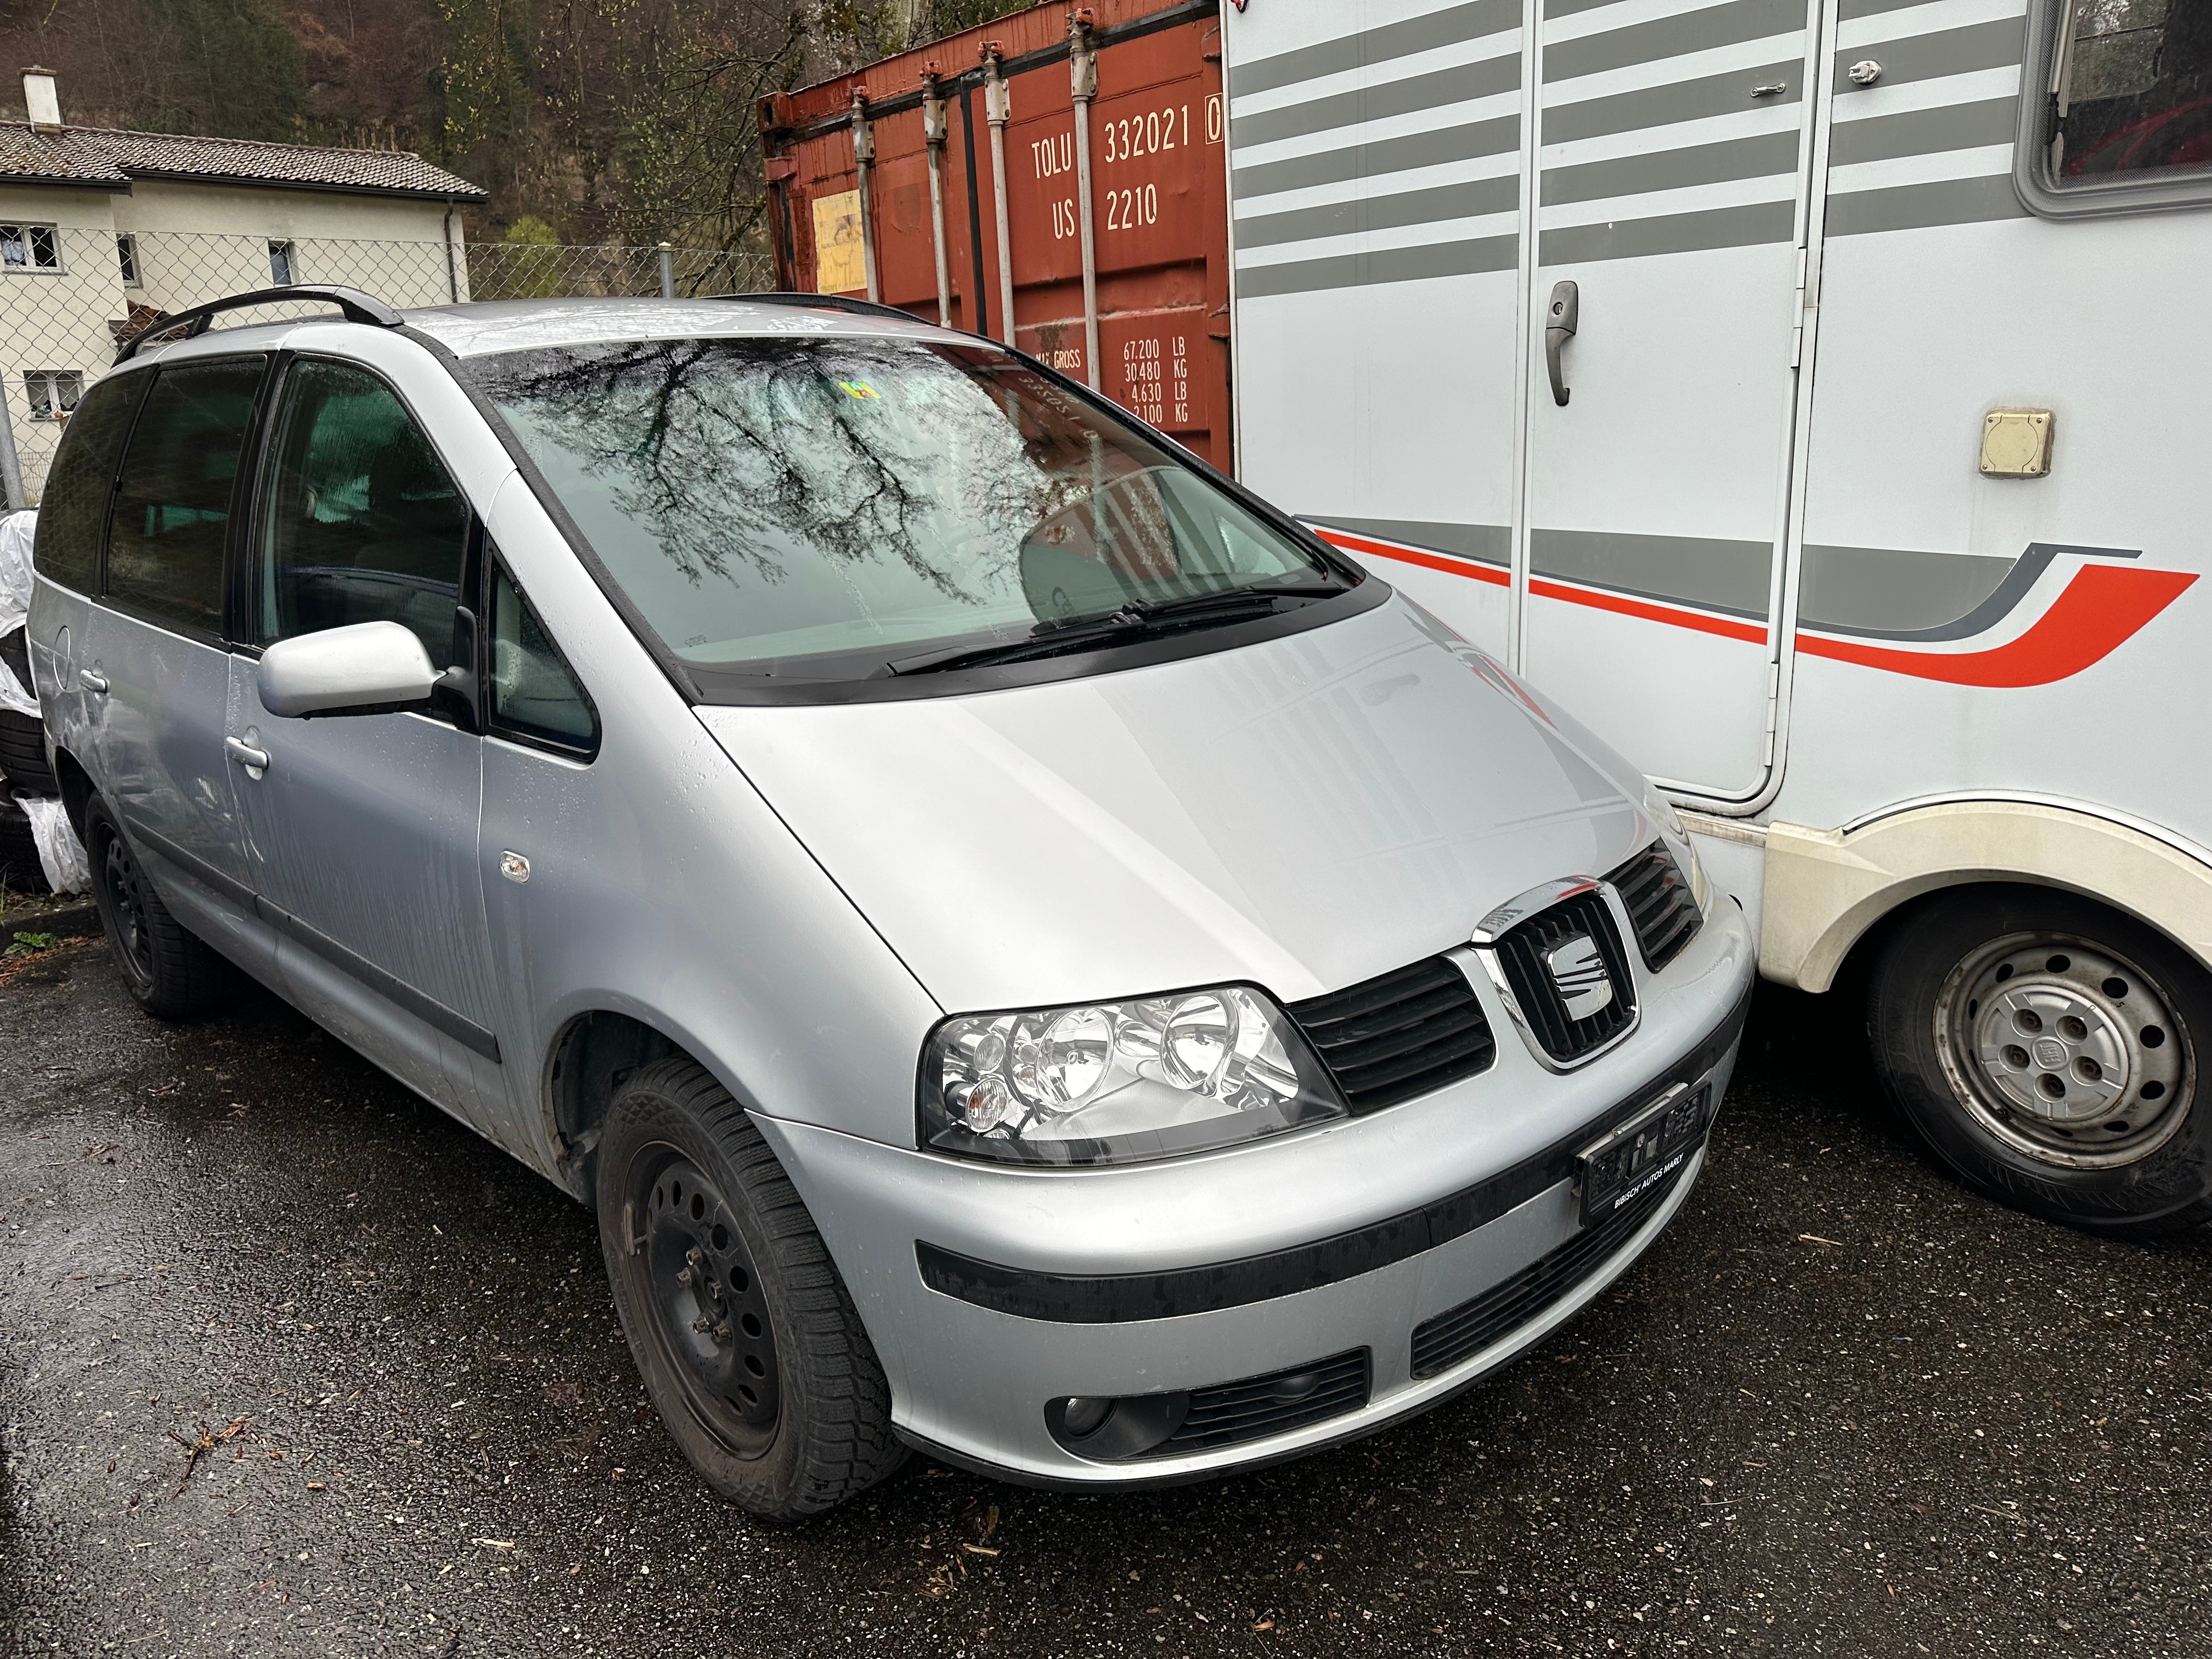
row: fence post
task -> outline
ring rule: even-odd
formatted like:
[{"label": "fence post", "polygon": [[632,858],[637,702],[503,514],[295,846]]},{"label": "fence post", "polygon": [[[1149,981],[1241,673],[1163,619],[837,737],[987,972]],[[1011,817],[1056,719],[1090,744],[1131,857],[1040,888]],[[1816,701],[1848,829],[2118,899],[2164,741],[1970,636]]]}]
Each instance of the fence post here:
[{"label": "fence post", "polygon": [[27,505],[24,483],[14,434],[13,413],[4,381],[0,381],[0,488],[4,488],[6,509],[10,512],[20,510]]},{"label": "fence post", "polygon": [[675,285],[672,259],[672,245],[665,240],[658,244],[661,297],[672,300],[675,296]]}]

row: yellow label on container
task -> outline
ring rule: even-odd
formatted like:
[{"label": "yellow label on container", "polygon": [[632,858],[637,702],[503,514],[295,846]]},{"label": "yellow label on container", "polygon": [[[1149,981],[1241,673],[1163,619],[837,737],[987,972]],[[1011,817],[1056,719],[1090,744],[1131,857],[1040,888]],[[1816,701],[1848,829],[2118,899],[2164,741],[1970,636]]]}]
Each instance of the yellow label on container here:
[{"label": "yellow label on container", "polygon": [[865,293],[867,285],[860,219],[860,198],[858,190],[815,198],[812,204],[817,268],[817,291],[824,294]]}]

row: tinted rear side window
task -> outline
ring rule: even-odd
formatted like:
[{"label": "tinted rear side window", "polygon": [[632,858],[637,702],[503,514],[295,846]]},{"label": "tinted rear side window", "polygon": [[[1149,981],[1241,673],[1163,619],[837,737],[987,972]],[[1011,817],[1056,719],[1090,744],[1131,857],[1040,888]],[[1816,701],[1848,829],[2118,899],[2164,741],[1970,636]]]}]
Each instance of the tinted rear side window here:
[{"label": "tinted rear side window", "polygon": [[160,621],[211,635],[222,630],[225,547],[232,494],[262,372],[262,359],[178,366],[161,371],[136,423],[123,462],[110,534],[105,592]]},{"label": "tinted rear side window", "polygon": [[95,384],[83,397],[70,418],[41,497],[34,549],[35,567],[50,580],[88,594],[96,591],[100,544],[110,494],[130,420],[149,378],[143,374],[116,376]]}]

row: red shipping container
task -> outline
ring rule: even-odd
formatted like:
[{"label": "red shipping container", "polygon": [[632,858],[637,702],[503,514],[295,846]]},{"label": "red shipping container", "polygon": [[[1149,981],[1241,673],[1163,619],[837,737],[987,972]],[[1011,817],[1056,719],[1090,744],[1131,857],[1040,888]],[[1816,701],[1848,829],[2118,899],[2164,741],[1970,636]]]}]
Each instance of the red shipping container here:
[{"label": "red shipping container", "polygon": [[1101,0],[1089,8],[1042,4],[761,105],[778,281],[789,290],[862,295],[1012,343],[1108,394],[1225,471],[1231,471],[1226,191],[1218,1]]}]

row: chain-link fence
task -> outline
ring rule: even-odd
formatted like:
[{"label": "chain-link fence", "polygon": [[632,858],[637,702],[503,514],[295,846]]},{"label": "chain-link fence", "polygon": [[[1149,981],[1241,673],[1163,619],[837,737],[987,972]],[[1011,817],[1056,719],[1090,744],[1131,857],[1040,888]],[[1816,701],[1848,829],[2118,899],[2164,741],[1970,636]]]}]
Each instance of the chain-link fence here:
[{"label": "chain-link fence", "polygon": [[[684,295],[750,291],[774,286],[770,262],[761,255],[696,249],[267,237],[173,232],[116,233],[109,230],[0,224],[0,396],[9,419],[0,422],[0,479],[9,506],[36,503],[65,422],[84,389],[107,370],[119,343],[163,317],[228,295],[295,283],[343,284],[359,288],[400,307],[440,305],[467,300],[586,295]],[[305,300],[240,311],[223,321],[234,325],[325,312],[320,303]]]}]

